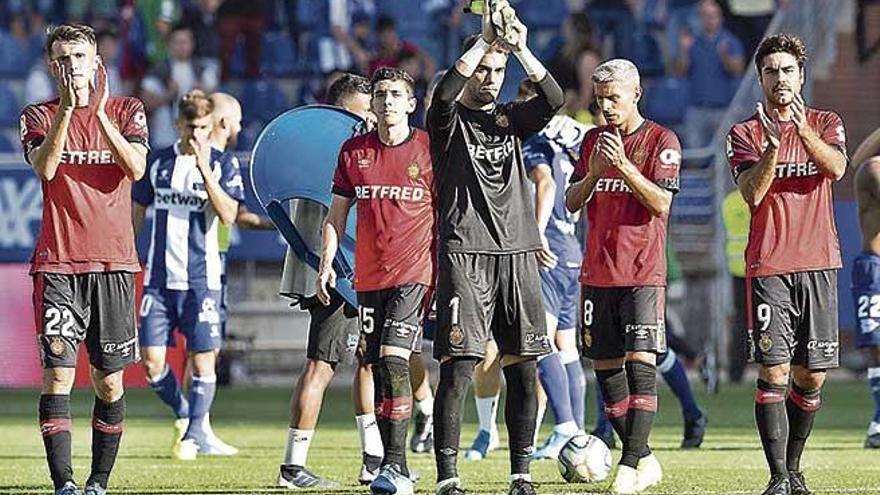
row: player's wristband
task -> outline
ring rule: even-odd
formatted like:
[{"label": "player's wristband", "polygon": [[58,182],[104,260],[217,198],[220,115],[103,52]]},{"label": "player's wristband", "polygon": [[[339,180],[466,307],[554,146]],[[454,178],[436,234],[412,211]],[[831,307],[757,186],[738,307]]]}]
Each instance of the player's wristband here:
[{"label": "player's wristband", "polygon": [[537,82],[542,80],[548,72],[543,65],[526,46],[522,50],[514,52],[514,55],[520,63],[530,80]]},{"label": "player's wristband", "polygon": [[461,62],[469,68],[475,70],[488,50],[490,45],[481,37],[479,37],[474,45],[460,57],[459,61]]}]

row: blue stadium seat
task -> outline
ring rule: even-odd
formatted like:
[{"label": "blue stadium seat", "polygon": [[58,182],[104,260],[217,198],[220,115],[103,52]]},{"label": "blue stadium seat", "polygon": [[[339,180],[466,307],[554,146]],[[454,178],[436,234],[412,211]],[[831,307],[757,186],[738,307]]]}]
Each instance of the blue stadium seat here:
[{"label": "blue stadium seat", "polygon": [[20,113],[23,106],[21,99],[11,87],[8,83],[0,82],[0,126],[18,126]]},{"label": "blue stadium seat", "polygon": [[666,77],[655,81],[647,90],[645,97],[644,112],[647,117],[665,125],[673,125],[682,123],[689,103],[688,84],[686,80],[672,77]]},{"label": "blue stadium seat", "polygon": [[8,77],[22,78],[26,76],[34,60],[34,55],[31,42],[24,46],[4,31],[0,31],[0,75]]},{"label": "blue stadium seat", "polygon": [[296,66],[296,59],[290,39],[286,32],[282,31],[268,32],[263,34],[263,41],[261,67],[264,74],[275,76],[292,74],[295,70]]},{"label": "blue stadium seat", "polygon": [[257,81],[247,81],[241,95],[241,101],[243,109],[243,120],[247,123],[258,122],[267,123],[273,118],[289,108],[288,99],[280,87],[275,81],[269,80],[261,80]]},{"label": "blue stadium seat", "polygon": [[568,6],[566,0],[522,0],[511,2],[516,9],[518,15],[530,30],[551,29],[557,29],[568,15]]},{"label": "blue stadium seat", "polygon": [[0,133],[0,153],[16,153],[20,151],[20,147],[18,143],[13,141],[8,134],[4,133]]}]

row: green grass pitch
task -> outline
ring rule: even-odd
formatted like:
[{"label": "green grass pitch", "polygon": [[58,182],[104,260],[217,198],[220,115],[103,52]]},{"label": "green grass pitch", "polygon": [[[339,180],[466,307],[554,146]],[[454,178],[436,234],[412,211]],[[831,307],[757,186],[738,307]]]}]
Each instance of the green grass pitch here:
[{"label": "green grass pitch", "polygon": [[[283,493],[273,487],[286,436],[289,390],[281,388],[221,388],[212,413],[214,428],[225,440],[241,449],[240,455],[229,458],[202,458],[190,464],[169,459],[173,429],[169,412],[149,390],[128,391],[128,417],[120,454],[112,477],[110,493]],[[718,396],[698,396],[711,419],[704,447],[697,451],[678,451],[682,426],[677,403],[661,383],[660,409],[651,442],[665,470],[664,482],[649,493],[666,494],[737,494],[760,493],[767,479],[765,463],[753,425],[752,386],[725,387]],[[864,381],[834,381],[825,387],[824,402],[802,464],[814,493],[880,494],[880,452],[861,448],[872,406]],[[38,392],[30,390],[0,391],[0,493],[51,493],[36,417]],[[368,493],[354,481],[360,466],[360,454],[348,389],[337,388],[328,394],[309,458],[311,470],[344,483],[340,493]],[[468,490],[474,493],[505,493],[508,467],[506,449],[500,449],[481,462],[460,461],[460,473]],[[91,392],[77,389],[73,398],[75,475],[81,484],[87,475],[89,463]],[[609,482],[594,484],[564,484],[554,462],[535,462],[532,469],[539,493],[606,493]],[[420,493],[433,493],[434,473],[432,455],[409,455],[411,467],[420,472],[423,479],[417,486]],[[469,397],[462,441],[466,449],[476,430],[473,402]],[[542,439],[550,431],[549,414],[542,431]],[[593,394],[589,393],[588,415],[592,418]]]}]

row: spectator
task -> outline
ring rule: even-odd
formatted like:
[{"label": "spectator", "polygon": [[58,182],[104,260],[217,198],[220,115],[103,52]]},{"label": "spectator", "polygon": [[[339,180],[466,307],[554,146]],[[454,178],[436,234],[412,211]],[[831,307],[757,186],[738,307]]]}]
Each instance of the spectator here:
[{"label": "spectator", "polygon": [[175,0],[136,0],[134,3],[141,21],[145,39],[145,45],[147,61],[150,67],[162,63],[168,56],[166,42],[172,27],[179,19],[179,11]]},{"label": "spectator", "polygon": [[591,21],[585,12],[576,12],[569,15],[562,24],[562,43],[559,47],[549,58],[547,68],[566,93],[566,112],[571,116],[584,123],[592,123],[588,110],[589,104],[592,100],[593,85],[591,79],[593,71],[601,59],[598,49],[594,46],[594,35]]},{"label": "spectator", "polygon": [[417,57],[423,74],[432,74],[436,71],[433,59],[416,45],[405,40],[401,40],[397,32],[395,19],[387,16],[383,16],[378,19],[376,28],[377,42],[377,53],[369,64],[367,72],[369,78],[376,69],[383,67],[399,67],[401,58],[406,54],[412,54]]},{"label": "spectator", "polygon": [[745,44],[745,53],[750,57],[755,51],[760,41],[764,36],[767,28],[771,22],[774,12],[788,7],[790,0],[726,0],[730,30]]},{"label": "spectator", "polygon": [[27,22],[24,13],[11,18],[8,32],[0,31],[0,60],[3,65],[2,71],[19,76],[24,76],[33,64],[38,61],[42,50],[34,44],[40,42],[31,36],[27,26]]},{"label": "spectator", "polygon": [[699,0],[667,0],[666,9],[665,32],[664,45],[666,60],[673,61],[679,56],[679,45],[678,34],[683,30],[687,30],[692,33],[697,33],[700,29],[700,24],[698,10],[698,6]]},{"label": "spectator", "polygon": [[600,44],[603,48],[603,52],[608,53],[606,42],[610,34],[612,52],[614,57],[627,59],[635,63],[643,79],[662,76],[665,70],[657,37],[663,22],[662,0],[595,0],[591,5],[591,13],[596,26],[598,27]]},{"label": "spectator", "polygon": [[220,40],[221,78],[224,82],[232,75],[230,70],[239,36],[243,36],[245,51],[245,78],[256,79],[260,77],[260,69],[262,46],[262,33],[265,22],[265,0],[224,0],[217,11]]},{"label": "spectator", "polygon": [[364,12],[358,12],[353,15],[351,21],[351,26],[349,33],[337,32],[337,36],[343,43],[352,57],[353,64],[358,73],[363,74],[367,72],[371,57],[372,36],[373,34],[372,17],[368,14]]},{"label": "spectator", "polygon": [[181,23],[189,28],[193,33],[195,44],[194,56],[204,62],[215,60],[219,65],[220,49],[220,43],[217,11],[221,4],[221,0],[196,0],[183,8]]},{"label": "spectator", "polygon": [[120,47],[120,68],[121,76],[127,84],[134,86],[142,79],[146,70],[146,35],[142,19],[138,14],[134,0],[121,0],[117,24],[119,29]]},{"label": "spectator", "polygon": [[687,147],[700,147],[708,144],[717,129],[736,88],[737,83],[745,67],[745,61],[742,44],[737,38],[723,27],[722,11],[715,0],[702,0],[698,6],[702,32],[696,37],[687,30],[680,32],[679,55],[675,62],[676,73],[681,76],[686,76],[690,83],[690,104],[685,117],[685,139]]},{"label": "spectator", "polygon": [[216,87],[218,80],[216,72],[193,58],[194,44],[192,32],[181,24],[173,27],[168,37],[169,58],[156,65],[141,82],[141,98],[148,114],[149,122],[151,146],[157,148],[168,147],[176,141],[176,131],[174,122],[176,110],[175,106],[178,96],[186,93],[193,89],[200,89],[210,94]]},{"label": "spectator", "polygon": [[119,66],[119,54],[120,50],[118,37],[114,31],[108,29],[98,32],[96,35],[97,49],[107,73],[107,81],[110,94],[116,96],[131,95],[131,88],[124,85],[121,76]]}]

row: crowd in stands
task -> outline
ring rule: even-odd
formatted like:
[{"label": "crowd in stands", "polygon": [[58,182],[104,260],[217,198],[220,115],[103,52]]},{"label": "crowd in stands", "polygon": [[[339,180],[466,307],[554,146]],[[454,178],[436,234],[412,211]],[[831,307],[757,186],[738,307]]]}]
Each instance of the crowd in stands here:
[{"label": "crowd in stands", "polygon": [[[479,29],[479,17],[463,13],[463,0],[8,0],[0,3],[0,96],[13,99],[0,104],[0,124],[13,133],[22,105],[50,98],[56,90],[42,60],[45,26],[62,22],[86,22],[97,29],[100,53],[108,70],[112,93],[140,96],[148,111],[152,146],[166,146],[176,139],[174,120],[177,97],[193,88],[230,91],[243,101],[246,129],[238,148],[248,150],[262,125],[283,110],[304,103],[322,103],[326,86],[343,70],[369,75],[380,66],[401,66],[413,75],[421,98],[435,70],[445,68],[456,59],[462,38]],[[642,103],[646,115],[678,130],[686,147],[707,146],[745,70],[750,70],[751,55],[777,8],[787,8],[790,0],[511,0],[530,30],[530,43],[566,91],[566,111],[582,121],[590,121],[591,72],[600,61],[612,57],[626,57],[638,65],[646,91]],[[507,82],[511,96],[520,75],[512,62]]]}]

